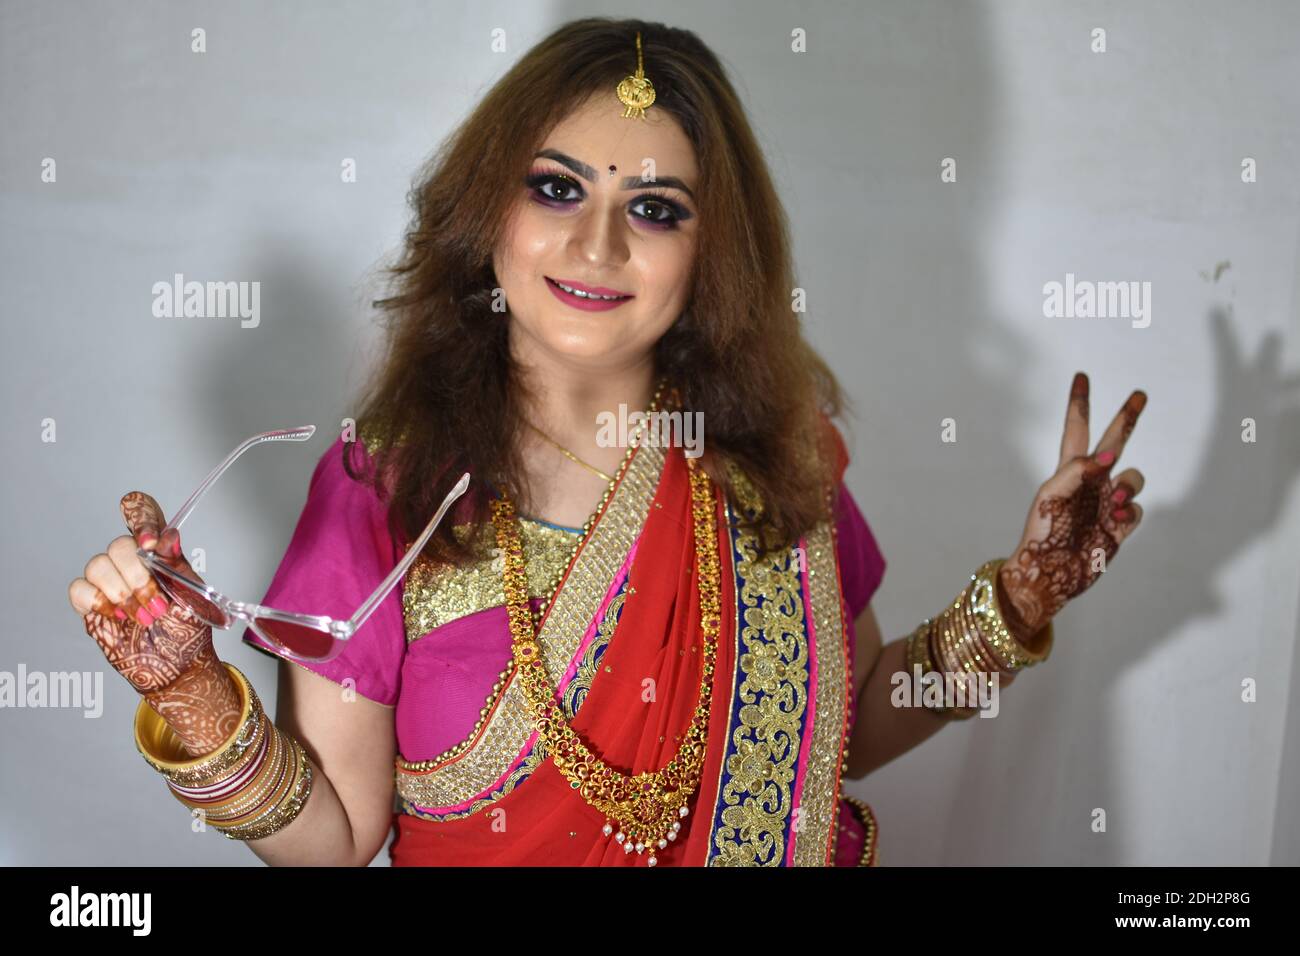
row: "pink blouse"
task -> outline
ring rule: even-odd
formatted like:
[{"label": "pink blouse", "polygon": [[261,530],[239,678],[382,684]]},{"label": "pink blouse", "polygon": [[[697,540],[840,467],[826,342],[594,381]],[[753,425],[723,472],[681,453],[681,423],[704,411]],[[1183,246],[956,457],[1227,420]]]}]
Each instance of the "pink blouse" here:
[{"label": "pink blouse", "polygon": [[[511,661],[511,638],[503,605],[452,620],[408,644],[399,583],[333,662],[294,662],[341,685],[349,681],[359,695],[395,709],[396,738],[401,756],[410,761],[430,760],[464,740],[473,729],[499,672]],[[314,470],[304,507],[287,550],[262,602],[280,609],[349,618],[400,559],[386,526],[386,508],[371,488],[350,478],[343,469],[340,438],[325,452]],[[879,587],[886,565],[876,540],[846,486],[841,483],[836,507],[837,547],[844,594],[850,610],[850,648],[854,647],[853,623]],[[277,657],[275,648],[247,629],[243,641]],[[366,453],[359,442],[353,450],[359,459]]]}]

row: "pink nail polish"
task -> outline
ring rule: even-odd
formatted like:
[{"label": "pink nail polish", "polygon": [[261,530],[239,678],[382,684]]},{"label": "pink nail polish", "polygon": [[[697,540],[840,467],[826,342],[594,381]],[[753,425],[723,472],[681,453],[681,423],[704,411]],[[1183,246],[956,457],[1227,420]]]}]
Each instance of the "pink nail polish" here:
[{"label": "pink nail polish", "polygon": [[160,595],[156,595],[148,602],[148,607],[150,611],[155,617],[160,618],[166,615],[168,608],[167,604]]},{"label": "pink nail polish", "polygon": [[1112,500],[1118,504],[1124,501],[1127,496],[1127,490],[1123,488],[1119,488],[1112,496]]},{"label": "pink nail polish", "polygon": [[147,628],[153,623],[153,619],[147,611],[143,608],[139,608],[136,612],[136,619],[142,626]]},{"label": "pink nail polish", "polygon": [[117,618],[122,621],[127,621],[128,617],[126,613],[119,607],[114,607],[114,613]]},{"label": "pink nail polish", "polygon": [[1117,520],[1126,520],[1126,509],[1120,508],[1112,510],[1112,517]]},{"label": "pink nail polish", "polygon": [[1110,465],[1115,459],[1115,453],[1109,450],[1098,454],[1095,461],[1104,466]]}]

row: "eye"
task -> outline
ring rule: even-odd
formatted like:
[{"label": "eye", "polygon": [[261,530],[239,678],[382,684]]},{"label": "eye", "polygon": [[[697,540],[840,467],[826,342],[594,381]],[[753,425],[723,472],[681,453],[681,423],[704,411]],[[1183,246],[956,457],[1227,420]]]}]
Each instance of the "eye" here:
[{"label": "eye", "polygon": [[635,213],[637,217],[657,227],[675,228],[680,221],[690,218],[690,214],[678,203],[670,199],[667,193],[662,191],[653,191],[639,196],[633,201],[632,208],[645,207],[649,209],[649,213]]},{"label": "eye", "polygon": [[524,182],[533,192],[537,199],[550,204],[566,205],[582,197],[582,192],[575,180],[563,175],[546,173],[530,174]]}]

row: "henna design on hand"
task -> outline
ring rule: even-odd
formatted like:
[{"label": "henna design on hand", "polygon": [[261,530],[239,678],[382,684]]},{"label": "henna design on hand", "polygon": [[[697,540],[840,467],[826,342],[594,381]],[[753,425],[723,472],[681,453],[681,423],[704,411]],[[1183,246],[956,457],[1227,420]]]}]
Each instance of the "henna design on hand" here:
[{"label": "henna design on hand", "polygon": [[1108,478],[1110,468],[1093,463],[1085,473],[1079,486],[1072,495],[1048,495],[1037,502],[1037,515],[1048,527],[1041,539],[1026,541],[1003,566],[1000,578],[1018,621],[1017,636],[1027,636],[1037,632],[1070,600],[1091,586],[1102,573],[1094,564],[1094,556],[1100,549],[1108,563],[1119,550],[1120,524],[1113,516],[1109,499],[1114,489]]},{"label": "henna design on hand", "polygon": [[[999,572],[999,598],[1007,624],[1017,638],[1027,643],[1067,602],[1092,586],[1118,551],[1121,543],[1137,526],[1139,514],[1132,500],[1144,482],[1140,472],[1129,470],[1130,480],[1111,479],[1112,470],[1148,400],[1144,392],[1135,391],[1117,414],[1092,455],[1085,455],[1088,437],[1088,376],[1078,373],[1072,382],[1060,463],[1056,474],[1040,487],[1018,546]],[[1121,506],[1111,500],[1116,489],[1123,487],[1126,493]],[[1103,465],[1097,458],[1107,451],[1114,457]],[[1104,555],[1104,564],[1095,561],[1098,554]]]},{"label": "henna design on hand", "polygon": [[[126,620],[117,619],[113,603],[101,592],[97,593],[91,610],[84,614],[84,626],[111,664],[171,726],[192,756],[211,753],[234,732],[242,714],[240,690],[214,651],[211,627],[181,605],[169,601],[166,613],[145,628],[134,615],[135,609],[156,595],[167,599],[151,575],[146,585],[136,589],[120,606],[129,614]],[[152,546],[162,558],[195,580],[202,580],[180,553],[179,535],[169,535],[167,541],[158,541],[159,529],[165,525],[162,509],[152,497],[137,490],[122,497],[120,507],[128,529],[141,547]]]},{"label": "henna design on hand", "polygon": [[139,540],[142,534],[151,534],[155,540],[164,523],[162,509],[154,498],[146,493],[138,491],[132,491],[123,496],[120,501],[120,509],[128,530]]},{"label": "henna design on hand", "polygon": [[195,664],[164,690],[146,696],[149,705],[165,719],[192,755],[199,756],[213,752],[237,730],[242,714],[241,696],[235,681],[218,658],[210,640],[200,652]]},{"label": "henna design on hand", "polygon": [[109,663],[131,683],[140,694],[148,694],[163,690],[178,679],[183,673],[202,661],[205,652],[212,652],[211,628],[178,605],[173,605],[166,614],[148,627],[142,627],[137,620],[119,621],[113,616],[111,603],[105,609],[95,608],[84,617],[86,631],[100,647]]}]

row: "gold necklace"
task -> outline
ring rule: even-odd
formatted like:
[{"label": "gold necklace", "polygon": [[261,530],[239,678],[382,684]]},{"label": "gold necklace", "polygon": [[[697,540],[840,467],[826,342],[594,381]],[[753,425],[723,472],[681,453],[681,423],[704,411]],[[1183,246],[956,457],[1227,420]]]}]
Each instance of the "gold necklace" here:
[{"label": "gold necklace", "polygon": [[623,846],[625,853],[649,851],[647,866],[657,865],[657,853],[676,840],[702,773],[708,730],[712,680],[720,619],[720,559],[717,545],[714,490],[708,475],[689,458],[694,534],[699,574],[698,585],[704,648],[697,707],[677,753],[662,770],[629,775],[613,769],[593,753],[570,726],[547,677],[528,601],[527,581],[518,524],[512,504],[504,493],[491,504],[498,545],[505,557],[503,577],[515,665],[534,716],[534,723],[557,767],[587,803],[607,816],[602,832]]},{"label": "gold necklace", "polygon": [[579,458],[573,453],[561,445],[530,421],[525,421],[525,423],[566,456],[574,462],[590,471],[607,482],[613,481],[612,477]]}]

